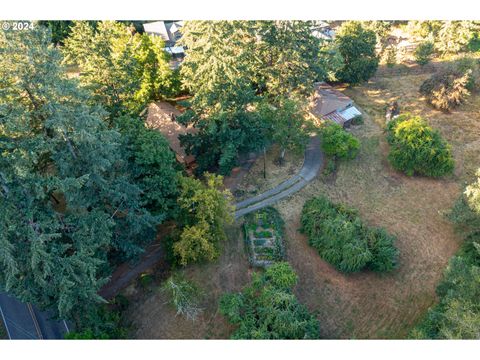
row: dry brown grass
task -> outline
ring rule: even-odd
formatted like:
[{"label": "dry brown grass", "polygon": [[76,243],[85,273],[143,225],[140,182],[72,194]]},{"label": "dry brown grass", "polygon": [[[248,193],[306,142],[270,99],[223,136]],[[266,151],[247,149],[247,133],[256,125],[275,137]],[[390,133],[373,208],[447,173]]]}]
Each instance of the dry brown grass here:
[{"label": "dry brown grass", "polygon": [[206,339],[211,338],[220,339],[229,337],[233,329],[218,312],[218,303],[221,295],[227,292],[240,291],[248,282],[250,278],[249,264],[245,255],[243,238],[239,225],[228,229],[229,239],[225,244],[220,258],[212,263],[193,265],[181,270],[185,277],[199,286],[205,294],[202,304],[204,310],[201,316],[194,321],[189,320],[180,315],[176,316],[176,311],[169,301],[168,295],[160,289],[161,282],[157,282],[149,286],[147,290],[142,289],[139,285],[127,289],[126,294],[132,303],[126,313],[127,320],[131,322],[134,332],[130,335],[134,338],[147,339]]},{"label": "dry brown grass", "polygon": [[241,181],[236,191],[236,195],[237,200],[242,200],[254,196],[272,188],[296,174],[301,168],[303,164],[303,154],[299,154],[292,152],[286,152],[284,164],[280,166],[276,163],[280,154],[280,150],[279,146],[274,145],[267,151],[266,158],[266,178],[264,178],[264,159],[263,155],[258,157],[255,163],[252,167],[249,172]]},{"label": "dry brown grass", "polygon": [[[334,181],[324,182],[321,176],[294,196],[281,202],[277,205],[286,223],[287,258],[299,275],[299,282],[295,291],[300,300],[318,314],[322,336],[326,338],[403,338],[435,301],[435,290],[449,259],[457,251],[462,239],[455,234],[452,225],[445,217],[467,180],[480,165],[480,96],[474,95],[461,107],[450,114],[445,114],[429,107],[420,96],[417,89],[428,74],[377,77],[365,85],[345,90],[367,114],[365,124],[351,131],[362,140],[361,152],[355,160],[340,164]],[[382,275],[366,272],[350,275],[341,274],[319,257],[317,252],[307,244],[307,239],[297,231],[302,207],[306,199],[323,193],[334,201],[346,203],[358,208],[363,219],[370,225],[384,227],[399,238],[396,244],[400,251],[400,266],[394,273]],[[239,228],[233,228],[220,260],[210,264],[190,266],[185,271],[186,277],[192,279],[204,289],[207,295],[204,315],[194,323],[175,315],[175,310],[168,304],[164,294],[156,290],[144,295],[134,294],[128,317],[138,329],[133,336],[139,338],[228,338],[232,329],[217,312],[218,300],[223,292],[240,290],[248,281],[250,272]],[[451,143],[456,163],[456,174],[448,179],[436,180],[421,178],[410,178],[394,171],[386,160],[388,149],[383,128],[386,103],[394,99],[398,100],[402,111],[421,115]],[[270,159],[269,182],[262,182],[263,161],[261,157],[247,180],[243,181],[244,186],[258,187],[258,192],[277,184],[290,176],[288,167],[276,169]],[[301,166],[301,161],[290,161],[296,165]]]},{"label": "dry brown grass", "polygon": [[[345,91],[371,116],[365,116],[365,124],[352,130],[362,141],[360,155],[353,161],[341,164],[334,183],[326,183],[319,178],[293,197],[277,205],[287,224],[289,239],[287,250],[289,260],[299,274],[300,282],[296,289],[297,296],[312,310],[318,311],[323,336],[329,338],[403,338],[435,300],[435,289],[449,258],[457,251],[462,239],[454,233],[452,225],[445,217],[463,187],[463,183],[480,164],[480,105],[478,96],[472,96],[467,103],[451,114],[445,114],[428,107],[418,93],[418,87],[427,75],[417,75],[394,78],[377,78],[367,84]],[[398,237],[397,246],[400,251],[400,268],[392,274],[382,275],[367,272],[351,275],[343,275],[321,259],[313,248],[307,244],[307,239],[297,231],[302,207],[306,199],[323,193],[334,201],[346,203],[359,209],[362,218],[371,225],[384,227]],[[423,178],[410,178],[394,171],[386,160],[388,149],[383,131],[384,109],[387,103],[394,99],[398,99],[402,112],[408,111],[422,116],[450,142],[457,164],[455,175],[448,179],[434,180]]]}]

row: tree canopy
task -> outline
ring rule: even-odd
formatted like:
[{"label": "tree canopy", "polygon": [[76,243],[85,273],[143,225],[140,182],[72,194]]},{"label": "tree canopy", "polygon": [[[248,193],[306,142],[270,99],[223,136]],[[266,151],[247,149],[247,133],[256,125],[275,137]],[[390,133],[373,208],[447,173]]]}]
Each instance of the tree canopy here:
[{"label": "tree canopy", "polygon": [[343,58],[343,65],[338,71],[336,76],[340,81],[352,84],[357,84],[367,80],[374,75],[377,69],[379,61],[375,51],[376,41],[376,36],[374,32],[363,27],[360,21],[345,21],[337,31],[335,40],[339,51]]},{"label": "tree canopy", "polygon": [[[181,44],[187,48],[186,56],[181,69],[184,85],[193,95],[187,105],[190,109],[178,120],[186,124],[192,124],[199,130],[197,134],[184,136],[182,142],[190,153],[195,155],[199,165],[199,173],[208,170],[228,174],[236,163],[238,155],[263,148],[275,134],[270,133],[274,128],[258,112],[258,103],[267,102],[277,108],[287,103],[283,99],[289,98],[295,94],[309,94],[315,81],[323,79],[326,75],[324,58],[321,54],[321,41],[312,35],[312,23],[291,21],[192,21],[185,24]],[[299,123],[287,126],[288,129],[301,129],[304,122]],[[286,117],[281,117],[277,126],[287,129],[280,122]]]},{"label": "tree canopy", "polygon": [[152,238],[156,219],[141,205],[141,190],[133,181],[124,158],[121,135],[117,131],[108,129],[104,120],[108,114],[100,107],[94,105],[89,93],[78,87],[76,80],[68,78],[61,64],[62,56],[51,44],[50,37],[40,26],[36,30],[25,32],[5,32],[0,34],[0,170],[0,244],[0,285],[24,301],[31,301],[43,307],[53,307],[59,316],[78,319],[91,305],[103,301],[96,292],[108,280],[110,260],[130,258],[141,252],[143,244]]},{"label": "tree canopy", "polygon": [[95,94],[94,100],[103,104],[109,113],[113,117],[123,114],[139,114],[151,100],[172,95],[176,90],[174,86],[178,86],[174,73],[169,66],[169,56],[164,50],[164,44],[161,38],[135,33],[135,29],[115,21],[104,21],[97,23],[95,28],[85,21],[75,21],[71,30],[71,34],[65,41],[64,52],[68,63],[80,66],[80,82]]},{"label": "tree canopy", "polygon": [[233,222],[233,209],[231,203],[231,193],[227,190],[220,190],[223,186],[222,177],[212,174],[204,173],[205,182],[189,177],[182,177],[180,180],[181,191],[178,200],[180,211],[180,216],[179,220],[183,227],[178,239],[173,245],[173,249],[174,253],[179,259],[180,264],[185,265],[188,263],[206,260],[212,260],[219,256],[220,242],[226,239],[225,226]]}]

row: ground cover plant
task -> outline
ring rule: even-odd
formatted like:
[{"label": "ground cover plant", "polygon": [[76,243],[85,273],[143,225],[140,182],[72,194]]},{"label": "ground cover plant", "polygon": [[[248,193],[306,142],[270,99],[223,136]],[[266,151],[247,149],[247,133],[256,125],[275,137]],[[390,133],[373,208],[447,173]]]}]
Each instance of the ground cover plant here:
[{"label": "ground cover plant", "polygon": [[387,124],[387,139],[390,145],[390,150],[388,158],[392,166],[396,169],[405,173],[410,176],[416,175],[422,175],[432,177],[439,177],[453,173],[454,168],[454,162],[450,146],[441,136],[439,132],[431,128],[422,118],[408,114],[403,114]]},{"label": "ground cover plant", "polygon": [[392,271],[397,265],[398,250],[394,247],[395,237],[387,233],[383,228],[371,228],[363,224],[356,210],[340,204],[334,204],[325,197],[321,196],[307,201],[302,211],[301,226],[301,231],[306,234],[310,245],[317,249],[321,257],[343,272],[355,272],[366,268],[378,272],[385,272]]}]

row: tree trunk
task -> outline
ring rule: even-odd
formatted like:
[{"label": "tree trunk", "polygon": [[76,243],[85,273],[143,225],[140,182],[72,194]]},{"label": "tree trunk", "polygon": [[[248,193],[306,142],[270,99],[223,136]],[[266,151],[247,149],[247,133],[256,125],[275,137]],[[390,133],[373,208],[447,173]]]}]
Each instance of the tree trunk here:
[{"label": "tree trunk", "polygon": [[281,167],[284,163],[285,154],[286,150],[287,149],[283,148],[282,147],[281,152],[278,162]]},{"label": "tree trunk", "polygon": [[265,180],[266,178],[266,149],[265,145],[263,150],[264,156],[264,163],[263,176]]}]

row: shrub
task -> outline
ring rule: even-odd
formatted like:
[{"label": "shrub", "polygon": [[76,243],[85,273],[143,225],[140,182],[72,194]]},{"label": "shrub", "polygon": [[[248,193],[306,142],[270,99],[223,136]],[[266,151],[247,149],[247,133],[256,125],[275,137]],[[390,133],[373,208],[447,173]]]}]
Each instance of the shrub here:
[{"label": "shrub", "polygon": [[364,123],[364,120],[362,115],[356,115],[355,117],[351,119],[351,124],[354,125],[360,125]]},{"label": "shrub", "polygon": [[420,88],[420,93],[426,97],[428,103],[438,110],[449,111],[461,104],[469,94],[469,92],[467,88],[472,71],[468,70],[464,73],[452,70],[447,70],[434,75],[423,83]]},{"label": "shrub", "polygon": [[405,173],[409,176],[417,174],[432,177],[440,177],[452,173],[454,168],[454,162],[449,144],[441,137],[439,133],[430,127],[419,117],[403,114],[387,124],[387,140],[391,146],[388,158],[392,166],[396,169]]},{"label": "shrub", "polygon": [[178,275],[172,275],[165,283],[162,288],[164,291],[168,292],[171,298],[171,302],[176,309],[178,314],[182,315],[191,320],[195,320],[203,310],[200,306],[200,302],[202,295],[200,290],[191,282]]},{"label": "shrub", "polygon": [[297,281],[298,277],[288,263],[280,262],[271,266],[262,274],[254,273],[252,283],[240,293],[232,294],[226,294],[221,298],[219,310],[230,322],[238,326],[232,336],[233,339],[315,339],[319,338],[319,327],[318,320],[311,314],[305,306],[299,303],[292,290]]},{"label": "shrub", "polygon": [[322,148],[325,153],[334,157],[344,159],[352,159],[356,157],[358,153],[360,145],[359,140],[349,133],[344,130],[340,125],[336,124],[332,124],[325,127],[321,130],[322,140]]},{"label": "shrub", "polygon": [[307,201],[303,207],[301,221],[301,231],[306,234],[310,245],[317,249],[321,257],[343,272],[355,272],[365,268],[380,272],[387,272],[393,270],[397,265],[398,252],[393,244],[396,238],[379,228],[369,228],[363,225],[356,210],[340,204],[334,204],[324,197],[317,197]]},{"label": "shrub", "polygon": [[395,237],[389,234],[383,228],[373,228],[366,231],[368,246],[372,254],[372,258],[368,265],[369,269],[378,272],[389,272],[397,267],[398,250],[394,247]]},{"label": "shrub", "polygon": [[478,59],[467,56],[463,56],[454,62],[449,68],[451,71],[464,74],[470,71],[470,75],[466,84],[466,88],[470,91],[475,91],[477,87],[478,80],[480,76],[480,64]]},{"label": "shrub", "polygon": [[383,59],[387,67],[392,67],[396,64],[397,60],[397,50],[395,46],[391,45],[389,45],[385,50],[383,54]]},{"label": "shrub", "polygon": [[419,65],[424,65],[428,63],[431,59],[434,52],[434,45],[431,41],[427,41],[419,44],[416,48],[414,52],[414,56],[416,61]]}]

